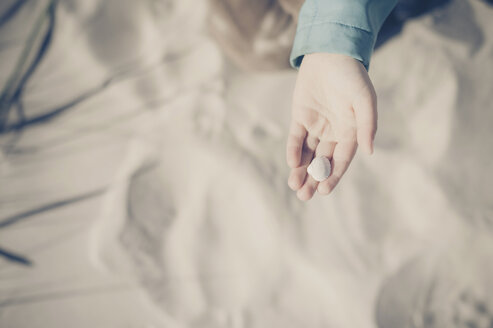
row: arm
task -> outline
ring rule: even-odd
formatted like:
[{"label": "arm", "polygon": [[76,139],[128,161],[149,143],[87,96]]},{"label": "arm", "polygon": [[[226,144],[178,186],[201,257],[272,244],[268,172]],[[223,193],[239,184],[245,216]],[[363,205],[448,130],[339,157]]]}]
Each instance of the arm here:
[{"label": "arm", "polygon": [[[291,55],[291,65],[299,70],[293,97],[291,123],[286,152],[288,164],[291,168],[288,184],[302,201],[310,199],[317,190],[321,194],[328,194],[334,189],[348,168],[359,145],[368,154],[373,153],[373,141],[377,126],[376,94],[367,72],[378,31],[397,0],[306,0],[300,12],[297,32]],[[331,175],[320,183],[307,174],[307,167],[315,156],[323,156],[330,160],[332,168]]]}]

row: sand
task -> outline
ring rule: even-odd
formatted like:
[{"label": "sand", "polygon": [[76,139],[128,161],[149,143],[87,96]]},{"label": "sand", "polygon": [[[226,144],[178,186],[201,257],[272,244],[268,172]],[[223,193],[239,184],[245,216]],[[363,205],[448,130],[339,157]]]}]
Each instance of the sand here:
[{"label": "sand", "polygon": [[[24,89],[22,103],[26,120],[35,120],[20,132],[13,129],[0,136],[0,252],[0,327],[287,327],[403,327],[410,322],[436,327],[463,327],[472,322],[483,328],[493,321],[493,261],[493,180],[490,172],[493,155],[491,88],[493,84],[493,9],[479,1],[454,0],[451,5],[408,23],[401,34],[383,46],[374,55],[370,73],[379,97],[379,123],[374,156],[358,154],[335,193],[302,204],[288,187],[284,150],[295,71],[244,72],[227,59],[205,28],[209,11],[205,2],[189,1],[152,2],[76,0],[60,3],[51,46]],[[0,83],[5,87],[32,26],[24,22],[34,20],[47,2],[27,3],[9,22],[0,27]],[[11,127],[23,120],[14,111],[9,117]],[[61,114],[39,120],[55,109]]]}]

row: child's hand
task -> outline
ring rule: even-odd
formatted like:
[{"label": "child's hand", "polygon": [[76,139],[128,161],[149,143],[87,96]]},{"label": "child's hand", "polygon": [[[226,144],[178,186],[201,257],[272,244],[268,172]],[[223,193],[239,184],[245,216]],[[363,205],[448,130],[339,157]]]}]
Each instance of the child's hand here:
[{"label": "child's hand", "polygon": [[[360,62],[348,56],[336,54],[322,53],[306,54],[300,67],[294,92],[291,125],[287,143],[287,161],[291,171],[288,183],[291,188],[296,191],[299,199],[304,200],[310,200],[317,189],[322,194],[327,194],[331,192],[347,169],[354,155],[358,145],[370,155],[373,151],[373,140],[377,126],[376,94],[365,68]],[[331,159],[332,173],[327,179],[319,183],[306,173],[307,168],[314,156],[325,156]]]}]

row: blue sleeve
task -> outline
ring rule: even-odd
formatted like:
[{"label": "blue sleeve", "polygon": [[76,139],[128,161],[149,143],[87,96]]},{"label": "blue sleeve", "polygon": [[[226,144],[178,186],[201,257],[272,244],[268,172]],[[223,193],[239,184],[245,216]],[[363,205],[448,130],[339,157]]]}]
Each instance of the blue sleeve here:
[{"label": "blue sleeve", "polygon": [[299,13],[297,30],[290,58],[291,67],[298,68],[305,54],[320,52],[344,54],[352,57],[362,62],[364,66],[368,69],[377,35],[384,21],[399,0],[306,0]]}]

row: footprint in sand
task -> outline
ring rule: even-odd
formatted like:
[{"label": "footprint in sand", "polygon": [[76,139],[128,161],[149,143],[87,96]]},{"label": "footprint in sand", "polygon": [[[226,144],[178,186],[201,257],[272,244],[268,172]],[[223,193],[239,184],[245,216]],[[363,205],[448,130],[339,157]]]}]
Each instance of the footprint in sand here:
[{"label": "footprint in sand", "polygon": [[200,142],[185,140],[181,148],[165,148],[164,155],[153,164],[143,166],[131,176],[127,194],[127,213],[119,238],[135,269],[139,278],[153,300],[167,313],[181,322],[197,327],[231,325],[243,321],[243,312],[251,305],[269,301],[278,280],[280,255],[279,241],[281,232],[277,219],[279,215],[275,206],[269,201],[269,189],[245,156],[237,151],[216,149]]},{"label": "footprint in sand", "polygon": [[471,234],[471,239],[465,238],[461,241],[455,240],[448,249],[442,252],[430,252],[407,263],[385,281],[380,291],[376,308],[376,319],[379,328],[404,327],[443,328],[493,328],[493,285],[490,280],[493,273],[493,267],[489,261],[492,255],[491,251],[492,241],[488,235],[476,231]]}]

